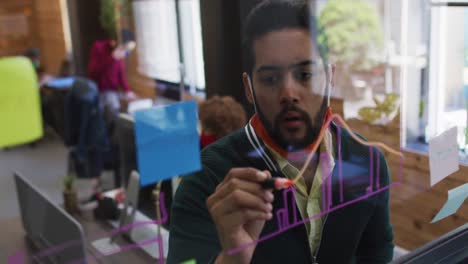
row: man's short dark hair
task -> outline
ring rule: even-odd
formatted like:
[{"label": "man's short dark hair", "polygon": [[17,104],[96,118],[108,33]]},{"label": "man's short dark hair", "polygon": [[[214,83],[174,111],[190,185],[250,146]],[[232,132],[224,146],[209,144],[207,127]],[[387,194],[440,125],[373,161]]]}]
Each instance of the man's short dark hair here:
[{"label": "man's short dark hair", "polygon": [[251,75],[255,64],[254,41],[268,33],[285,29],[303,29],[309,31],[312,39],[316,45],[325,65],[328,60],[327,55],[328,53],[326,37],[314,14],[315,6],[313,6],[315,1],[307,0],[265,0],[256,6],[248,15],[246,25],[244,30],[243,49],[243,55],[245,71]]}]

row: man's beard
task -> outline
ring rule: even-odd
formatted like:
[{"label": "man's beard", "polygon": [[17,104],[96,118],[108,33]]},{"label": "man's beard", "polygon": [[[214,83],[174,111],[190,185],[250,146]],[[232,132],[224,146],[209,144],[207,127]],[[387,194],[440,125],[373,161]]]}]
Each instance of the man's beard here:
[{"label": "man's beard", "polygon": [[[284,149],[292,152],[301,150],[305,148],[309,145],[316,141],[319,135],[323,125],[327,110],[328,106],[327,98],[325,96],[319,110],[312,121],[308,113],[298,107],[294,103],[290,103],[284,106],[280,113],[276,116],[273,124],[267,120],[265,116],[260,108],[257,109],[259,117],[261,121],[268,133],[279,146]],[[301,140],[292,142],[288,142],[281,134],[280,126],[280,122],[284,120],[284,116],[288,111],[293,111],[299,113],[306,126],[305,137]]]}]

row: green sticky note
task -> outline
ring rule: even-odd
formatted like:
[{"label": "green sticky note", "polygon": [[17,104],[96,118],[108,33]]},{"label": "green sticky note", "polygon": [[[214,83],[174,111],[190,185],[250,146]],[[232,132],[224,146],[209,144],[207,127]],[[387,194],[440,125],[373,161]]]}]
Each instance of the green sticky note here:
[{"label": "green sticky note", "polygon": [[441,210],[439,212],[434,218],[431,223],[434,223],[451,215],[456,213],[461,206],[468,197],[468,183],[448,191],[448,199]]},{"label": "green sticky note", "polygon": [[196,264],[196,260],[194,259],[190,260],[189,260],[182,263],[180,264]]}]

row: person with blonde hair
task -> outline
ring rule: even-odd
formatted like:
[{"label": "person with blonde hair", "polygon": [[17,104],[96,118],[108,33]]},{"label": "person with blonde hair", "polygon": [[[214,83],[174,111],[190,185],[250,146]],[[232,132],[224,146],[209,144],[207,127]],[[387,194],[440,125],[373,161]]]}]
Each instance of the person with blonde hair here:
[{"label": "person with blonde hair", "polygon": [[199,117],[202,128],[201,139],[200,137],[201,147],[203,148],[221,138],[245,126],[246,122],[246,114],[242,106],[231,97],[229,96],[215,96],[201,103],[199,107]]}]

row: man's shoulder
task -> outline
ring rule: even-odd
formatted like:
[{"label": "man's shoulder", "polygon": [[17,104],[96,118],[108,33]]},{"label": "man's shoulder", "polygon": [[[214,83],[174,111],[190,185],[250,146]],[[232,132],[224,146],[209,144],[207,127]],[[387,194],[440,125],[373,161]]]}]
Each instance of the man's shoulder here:
[{"label": "man's shoulder", "polygon": [[184,188],[191,188],[195,187],[203,189],[203,193],[212,193],[216,187],[224,178],[231,168],[238,167],[245,167],[248,162],[243,154],[244,153],[248,152],[246,144],[247,140],[246,139],[245,131],[242,129],[222,138],[203,149],[201,153],[201,170],[184,176],[183,178]]},{"label": "man's shoulder", "polygon": [[[345,129],[341,127],[335,126],[335,131],[340,131],[341,139],[341,146],[342,152],[354,155],[370,156],[369,146],[364,145],[359,142],[353,138],[353,136]],[[367,138],[356,132],[352,133],[361,140],[365,142],[368,142]],[[382,153],[379,148],[374,147],[374,148],[377,152],[381,154]]]}]

